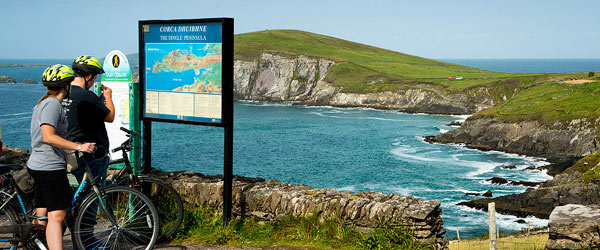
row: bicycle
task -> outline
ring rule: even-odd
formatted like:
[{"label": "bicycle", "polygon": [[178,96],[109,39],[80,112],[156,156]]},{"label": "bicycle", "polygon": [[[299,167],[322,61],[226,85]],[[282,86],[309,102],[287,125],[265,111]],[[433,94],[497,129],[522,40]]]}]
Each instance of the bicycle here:
[{"label": "bicycle", "polygon": [[[158,228],[159,223],[157,210],[148,197],[139,191],[128,187],[118,186],[100,187],[94,181],[88,166],[84,162],[83,167],[85,171],[83,179],[72,198],[71,207],[68,211],[65,222],[71,230],[71,235],[75,249],[131,249],[135,248],[152,249],[158,237]],[[0,168],[3,178],[9,182],[0,189],[0,234],[0,242],[3,249],[16,249],[20,243],[27,249],[47,249],[44,244],[44,234],[45,226],[33,222],[34,220],[45,221],[48,217],[39,217],[29,213],[22,198],[22,192],[9,171],[23,169],[20,165],[14,164],[7,168]],[[80,199],[80,194],[89,187],[90,182],[92,191],[84,198]]]},{"label": "bicycle", "polygon": [[135,132],[122,127],[120,129],[128,134],[129,138],[118,147],[112,150],[113,153],[120,151],[122,152],[122,159],[112,161],[108,164],[113,164],[124,163],[124,165],[118,173],[112,177],[111,183],[124,186],[130,186],[141,191],[148,196],[157,208],[164,208],[159,210],[160,231],[159,242],[163,242],[171,238],[180,226],[182,222],[184,209],[181,197],[173,187],[155,176],[148,174],[134,174],[131,162],[127,153],[133,150],[132,142],[134,137],[139,135]]},{"label": "bicycle", "polygon": [[[0,184],[3,188],[0,188],[0,249],[9,249],[13,250],[18,248],[20,242],[25,249],[46,249],[43,240],[43,234],[45,230],[45,226],[38,224],[31,223],[31,221],[17,215],[15,208],[20,205],[24,214],[26,214],[25,206],[20,196],[23,192],[18,188],[10,172],[14,171],[21,170],[22,166],[15,164],[0,164]],[[18,202],[13,198],[18,197]]]}]

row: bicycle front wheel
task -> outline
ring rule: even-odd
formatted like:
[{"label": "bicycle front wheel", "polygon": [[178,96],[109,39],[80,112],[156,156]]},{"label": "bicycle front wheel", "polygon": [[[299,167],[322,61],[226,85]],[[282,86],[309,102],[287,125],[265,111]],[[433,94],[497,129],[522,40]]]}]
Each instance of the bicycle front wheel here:
[{"label": "bicycle front wheel", "polygon": [[[160,225],[160,235],[158,241],[161,242],[168,240],[173,236],[182,223],[184,210],[182,199],[175,189],[165,182],[157,178],[148,176],[138,176],[139,183],[135,187],[136,189],[141,191],[150,198],[152,202],[158,209]],[[124,179],[119,185],[130,186],[129,179]]]},{"label": "bicycle front wheel", "polygon": [[72,235],[73,240],[78,249],[152,249],[159,235],[159,221],[157,209],[151,202],[149,198],[139,191],[128,187],[117,186],[101,189],[102,196],[101,199],[93,192],[86,198],[80,207],[74,222],[74,229]]},{"label": "bicycle front wheel", "polygon": [[7,205],[4,208],[0,209],[0,249],[8,249],[13,250],[17,249],[19,242],[19,236],[17,232],[18,230],[18,221],[17,216],[13,208]]}]

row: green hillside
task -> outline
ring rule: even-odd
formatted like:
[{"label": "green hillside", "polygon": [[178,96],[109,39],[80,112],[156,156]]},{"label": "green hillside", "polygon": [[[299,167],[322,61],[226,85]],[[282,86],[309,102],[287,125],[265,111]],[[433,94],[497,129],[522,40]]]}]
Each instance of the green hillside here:
[{"label": "green hillside", "polygon": [[[580,125],[591,127],[595,126],[594,122],[600,117],[600,78],[596,77],[588,77],[586,73],[570,73],[566,74],[551,74],[539,80],[542,84],[535,84],[531,86],[523,86],[524,90],[517,95],[501,105],[477,114],[479,116],[497,116],[509,121],[532,120],[536,120],[548,126],[552,126],[557,122],[561,122],[563,126],[569,126],[570,121],[585,118],[588,123]],[[591,81],[586,83],[573,84],[569,84],[568,79],[577,79]]]},{"label": "green hillside", "polygon": [[[529,76],[533,76],[537,74],[517,74],[494,72],[410,55],[322,35],[296,30],[269,30],[235,35],[235,58],[249,61],[258,60],[261,53],[268,52],[292,56],[302,55],[333,60],[336,64],[327,75],[327,79],[338,86],[344,87],[344,92],[372,92],[410,87],[417,84],[427,84],[435,88],[442,89],[447,88],[451,90],[462,89],[477,85],[497,82],[502,79]],[[456,77],[460,76],[465,79],[449,81],[448,77]]]}]

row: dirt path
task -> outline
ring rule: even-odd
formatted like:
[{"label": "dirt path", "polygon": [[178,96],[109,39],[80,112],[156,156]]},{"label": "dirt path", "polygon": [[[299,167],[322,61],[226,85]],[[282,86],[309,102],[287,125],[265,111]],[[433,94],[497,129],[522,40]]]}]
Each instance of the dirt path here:
[{"label": "dirt path", "polygon": [[567,81],[562,81],[562,83],[571,84],[575,85],[578,84],[588,83],[592,82],[596,82],[598,80],[565,80]]}]

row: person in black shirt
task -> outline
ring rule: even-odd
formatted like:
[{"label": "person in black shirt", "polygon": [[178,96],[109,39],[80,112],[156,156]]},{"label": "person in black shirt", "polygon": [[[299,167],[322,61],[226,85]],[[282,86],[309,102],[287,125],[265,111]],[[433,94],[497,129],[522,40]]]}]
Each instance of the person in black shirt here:
[{"label": "person in black shirt", "polygon": [[[115,110],[112,98],[112,90],[106,86],[102,86],[102,93],[100,97],[88,90],[93,86],[97,75],[105,73],[101,64],[96,58],[87,55],[76,58],[71,66],[76,74],[75,80],[71,84],[71,98],[72,102],[69,106],[67,114],[68,124],[68,137],[71,141],[80,142],[92,142],[96,143],[96,149],[94,154],[88,154],[84,155],[84,159],[90,168],[94,176],[99,183],[105,178],[109,160],[108,153],[109,145],[109,141],[104,122],[113,122],[115,115]],[[83,176],[83,168],[78,168],[73,173],[80,183]]]},{"label": "person in black shirt", "polygon": [[[76,76],[71,85],[71,97],[72,103],[69,105],[67,113],[68,127],[68,136],[69,140],[77,142],[91,142],[96,143],[96,148],[93,154],[84,154],[83,158],[78,159],[79,166],[83,166],[83,160],[87,163],[95,179],[95,182],[101,185],[106,177],[108,166],[110,159],[108,155],[109,141],[104,122],[113,122],[115,115],[115,110],[112,98],[112,90],[106,86],[102,86],[102,94],[99,96],[89,90],[93,85],[98,74],[103,74],[104,72],[102,65],[96,58],[85,55],[75,59],[72,66]],[[86,245],[107,247],[107,242],[103,242],[90,235],[85,239],[86,235],[82,235]],[[76,178],[81,183],[84,173],[84,168],[80,167],[72,171]],[[95,224],[95,218],[90,217],[85,224],[90,225]],[[83,197],[88,194],[85,192],[80,195]]]}]

